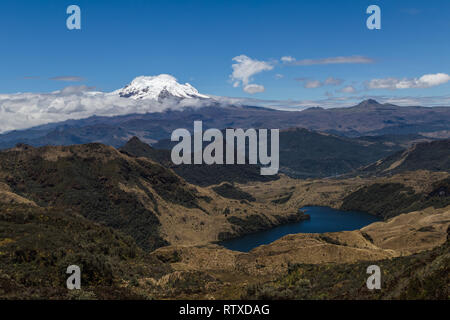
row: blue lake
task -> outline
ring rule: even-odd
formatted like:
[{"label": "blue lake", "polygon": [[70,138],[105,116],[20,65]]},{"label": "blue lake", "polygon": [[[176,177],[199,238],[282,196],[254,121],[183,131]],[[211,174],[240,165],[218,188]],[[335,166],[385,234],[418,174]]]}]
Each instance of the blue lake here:
[{"label": "blue lake", "polygon": [[326,207],[321,207],[315,206],[313,207],[304,207],[300,209],[310,215],[310,220],[279,226],[272,229],[251,234],[238,238],[220,242],[219,244],[231,250],[247,252],[256,247],[264,244],[268,244],[288,234],[303,233],[320,233],[357,230],[374,222],[381,221],[381,219],[367,213],[352,211],[342,211]]}]

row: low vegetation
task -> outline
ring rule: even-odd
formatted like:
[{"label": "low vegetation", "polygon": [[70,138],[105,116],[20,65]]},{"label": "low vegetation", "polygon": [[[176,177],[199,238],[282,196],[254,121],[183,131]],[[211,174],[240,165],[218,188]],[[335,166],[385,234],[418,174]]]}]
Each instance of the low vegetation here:
[{"label": "low vegetation", "polygon": [[[129,282],[137,276],[150,275],[158,277],[170,271],[169,266],[145,254],[132,238],[110,228],[90,222],[74,210],[54,207],[45,208],[2,205],[0,209],[0,286],[0,297],[11,299],[67,299],[78,298],[113,299],[146,298],[132,292],[128,287]],[[81,269],[82,291],[75,296],[66,287],[66,270],[69,265],[78,265]]]},{"label": "low vegetation", "polygon": [[[303,264],[291,265],[287,274],[271,282],[249,285],[241,298],[246,299],[282,300],[311,299],[438,299],[446,300],[450,298],[450,239],[445,244],[432,250],[419,253],[414,255],[379,261],[371,261],[348,264]],[[367,275],[366,270],[368,266],[374,264],[378,265],[382,272],[381,278],[382,284],[381,290],[369,290],[366,286]]]}]

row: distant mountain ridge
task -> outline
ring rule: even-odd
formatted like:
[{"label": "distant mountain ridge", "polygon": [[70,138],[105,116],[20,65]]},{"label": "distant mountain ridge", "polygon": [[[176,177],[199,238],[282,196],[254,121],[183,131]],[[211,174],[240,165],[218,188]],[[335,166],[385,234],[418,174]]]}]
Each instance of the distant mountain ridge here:
[{"label": "distant mountain ridge", "polygon": [[282,111],[264,108],[244,106],[221,105],[213,101],[208,106],[196,108],[187,107],[182,110],[168,110],[164,112],[158,112],[110,117],[92,117],[80,120],[72,120],[19,131],[14,131],[0,135],[0,149],[9,148],[18,143],[26,143],[34,146],[51,145],[66,145],[99,142],[116,147],[124,145],[131,137],[136,136],[148,143],[170,138],[172,131],[181,127],[192,131],[194,120],[202,120],[204,129],[211,128],[269,128],[287,129],[297,127],[351,137],[408,134],[433,134],[439,138],[439,132],[450,132],[450,107],[401,107],[390,104],[381,104],[373,100],[366,100],[355,106],[347,108],[335,108],[329,109],[313,108],[302,111]]}]

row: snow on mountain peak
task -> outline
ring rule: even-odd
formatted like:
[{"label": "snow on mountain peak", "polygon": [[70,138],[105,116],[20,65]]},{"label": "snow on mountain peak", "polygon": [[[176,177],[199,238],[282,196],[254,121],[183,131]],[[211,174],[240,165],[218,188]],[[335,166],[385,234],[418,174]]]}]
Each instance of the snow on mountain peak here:
[{"label": "snow on mountain peak", "polygon": [[209,99],[210,97],[199,93],[195,88],[188,83],[182,84],[178,83],[176,78],[167,74],[161,74],[156,76],[140,76],[136,78],[129,84],[123,88],[115,91],[113,93],[125,98],[142,99],[149,99],[161,101],[167,98],[183,99],[186,98]]}]

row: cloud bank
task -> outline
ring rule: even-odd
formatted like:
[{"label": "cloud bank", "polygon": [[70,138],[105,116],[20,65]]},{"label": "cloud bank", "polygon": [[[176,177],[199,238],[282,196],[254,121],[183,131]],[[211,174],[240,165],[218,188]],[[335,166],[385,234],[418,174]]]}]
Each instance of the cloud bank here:
[{"label": "cloud bank", "polygon": [[79,82],[84,81],[84,78],[76,76],[56,76],[58,77],[54,77],[50,78],[50,80],[66,82]]},{"label": "cloud bank", "polygon": [[437,73],[435,74],[426,74],[418,78],[404,78],[402,79],[394,78],[372,79],[365,84],[368,89],[385,89],[394,90],[399,89],[422,88],[427,88],[444,84],[450,81],[450,75],[443,73]]},{"label": "cloud bank", "polygon": [[344,81],[345,80],[335,78],[333,77],[329,77],[323,81],[307,78],[296,78],[295,80],[300,82],[303,83],[303,87],[309,89],[319,88],[325,86],[337,86],[341,85]]},{"label": "cloud bank", "polygon": [[[308,59],[298,60],[291,56],[284,56],[279,59],[271,62],[265,61],[261,61],[254,59],[242,54],[233,58],[233,62],[232,67],[233,71],[230,78],[235,88],[242,86],[244,92],[251,94],[259,93],[265,91],[265,87],[263,85],[251,83],[253,76],[261,72],[273,70],[276,65],[280,63],[287,66],[301,66],[316,65],[339,64],[363,64],[372,63],[375,61],[368,57],[355,55],[353,56],[346,56],[330,57],[318,59]],[[297,78],[296,80],[304,82],[304,88],[318,88],[324,86],[337,86],[342,84],[344,80],[331,77],[322,82],[318,80]],[[279,73],[275,75],[275,79],[280,79],[284,77]]]},{"label": "cloud bank", "polygon": [[356,91],[356,90],[353,86],[349,85],[350,86],[346,86],[339,90],[339,92],[344,93],[355,93]]},{"label": "cloud bank", "polygon": [[265,87],[261,85],[254,84],[251,84],[244,86],[243,90],[248,93],[251,94],[260,93],[265,91]]},{"label": "cloud bank", "polygon": [[[166,100],[162,103],[152,100],[138,100],[119,97],[115,94],[91,91],[93,89],[85,86],[71,86],[59,91],[48,93],[34,93],[0,94],[0,133],[12,130],[24,129],[44,124],[64,121],[71,119],[83,119],[92,116],[113,116],[137,113],[160,112],[167,110],[180,110],[186,107],[204,107],[212,105],[210,100],[185,99],[178,101]],[[298,111],[306,108],[319,106],[325,108],[350,106],[356,104],[365,99],[375,99],[381,102],[402,105],[431,106],[441,106],[450,105],[450,95],[425,97],[401,96],[394,97],[375,95],[351,95],[344,97],[336,97],[330,94],[325,99],[309,100],[266,100],[247,98],[222,97],[209,95],[217,103],[221,105],[246,105],[261,106],[281,110]],[[263,90],[256,85],[248,90]],[[346,93],[353,93],[354,91],[350,89]]]},{"label": "cloud bank", "polygon": [[368,57],[355,55],[357,56],[346,56],[330,57],[318,59],[307,59],[297,60],[293,57],[289,56],[285,56],[281,58],[281,61],[286,64],[302,66],[316,65],[337,64],[366,64],[375,62],[374,60]]},{"label": "cloud bank", "polygon": [[49,123],[59,122],[71,119],[81,119],[90,117],[95,115],[100,116],[113,116],[137,113],[160,112],[170,109],[177,110],[187,107],[199,107],[211,105],[211,101],[207,101],[195,99],[171,100],[167,99],[161,103],[157,101],[149,100],[139,100],[123,98],[115,94],[91,91],[92,88],[84,86],[70,86],[61,90],[49,93],[34,93],[0,94],[0,133],[12,130],[26,129],[27,128]]},{"label": "cloud bank", "polygon": [[438,96],[423,96],[419,97],[411,96],[401,96],[371,95],[361,95],[333,96],[332,94],[328,94],[325,99],[306,100],[268,100],[252,98],[241,98],[219,97],[214,97],[220,102],[235,105],[248,105],[265,107],[278,110],[293,111],[300,111],[312,107],[333,108],[337,108],[354,106],[364,100],[370,99],[374,99],[381,103],[388,103],[403,106],[422,106],[426,107],[439,106],[450,106],[450,95]]}]

